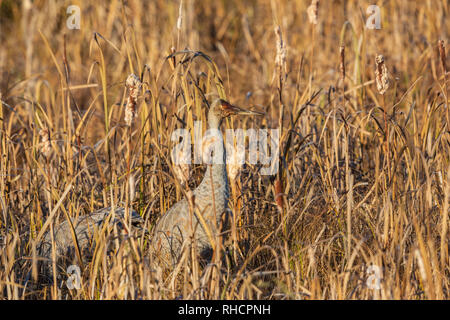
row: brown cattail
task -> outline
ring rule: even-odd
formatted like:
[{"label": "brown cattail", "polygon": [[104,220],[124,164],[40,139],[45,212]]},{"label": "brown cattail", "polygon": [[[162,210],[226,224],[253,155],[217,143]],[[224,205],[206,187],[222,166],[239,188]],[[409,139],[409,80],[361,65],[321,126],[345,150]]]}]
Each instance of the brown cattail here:
[{"label": "brown cattail", "polygon": [[279,177],[275,181],[275,199],[277,207],[280,212],[282,212],[284,207],[283,198],[283,190],[282,183]]},{"label": "brown cattail", "polygon": [[40,142],[41,152],[42,154],[47,157],[50,156],[51,152],[51,149],[50,136],[48,128],[44,128],[39,131],[39,134],[41,138],[41,144]]},{"label": "brown cattail", "polygon": [[124,119],[127,125],[131,127],[133,120],[136,116],[137,97],[139,96],[142,87],[142,83],[139,77],[134,74],[130,74],[126,81],[126,86],[129,91],[129,95],[128,95]]},{"label": "brown cattail", "polygon": [[444,77],[446,77],[447,71],[446,60],[446,56],[445,45],[443,40],[439,40],[439,44],[438,42],[439,48],[439,52],[441,63],[442,68],[444,73]]},{"label": "brown cattail", "polygon": [[318,24],[318,10],[319,0],[312,0],[311,5],[308,7],[307,12],[310,23],[315,25]]},{"label": "brown cattail", "polygon": [[375,60],[376,64],[376,68],[375,72],[376,76],[376,80],[377,88],[380,94],[384,95],[387,90],[388,90],[389,86],[388,72],[385,64],[384,57],[381,55],[377,55]]},{"label": "brown cattail", "polygon": [[340,70],[341,80],[344,81],[345,79],[346,72],[345,67],[345,47],[346,46],[342,45],[340,47],[340,60],[341,58],[340,65]]}]

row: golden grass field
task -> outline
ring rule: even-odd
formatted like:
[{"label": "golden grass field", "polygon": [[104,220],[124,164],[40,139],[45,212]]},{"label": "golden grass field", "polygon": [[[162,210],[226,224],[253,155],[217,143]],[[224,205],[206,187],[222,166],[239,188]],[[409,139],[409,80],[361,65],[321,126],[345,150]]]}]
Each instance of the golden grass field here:
[{"label": "golden grass field", "polygon": [[[308,20],[309,0],[231,0],[223,1],[183,0],[156,0],[100,1],[0,0],[0,173],[0,299],[448,299],[450,295],[449,231],[450,173],[450,130],[448,48],[450,3],[446,0],[424,1],[320,1],[315,25]],[[215,95],[243,107],[264,112],[266,117],[232,118],[224,123],[223,128],[280,128],[280,169],[275,177],[260,175],[260,165],[246,164],[232,182],[229,206],[234,215],[231,231],[217,247],[215,261],[204,267],[192,249],[170,268],[155,263],[146,237],[130,237],[107,252],[108,232],[97,235],[91,262],[81,265],[81,288],[69,290],[64,284],[64,274],[54,283],[40,275],[36,243],[39,236],[61,222],[109,206],[131,206],[145,219],[146,229],[151,230],[160,216],[187,193],[171,163],[172,133],[177,128],[193,129],[194,120],[207,120],[204,99],[211,101]],[[127,76],[134,73],[140,77],[144,85],[137,101],[136,120],[128,127],[124,120]],[[366,29],[367,8],[374,3],[380,7],[381,29]],[[80,29],[69,29],[66,24],[68,5],[80,6]],[[205,165],[192,165],[189,186],[193,188],[202,180]],[[376,55],[383,55],[388,75],[377,75]]]}]

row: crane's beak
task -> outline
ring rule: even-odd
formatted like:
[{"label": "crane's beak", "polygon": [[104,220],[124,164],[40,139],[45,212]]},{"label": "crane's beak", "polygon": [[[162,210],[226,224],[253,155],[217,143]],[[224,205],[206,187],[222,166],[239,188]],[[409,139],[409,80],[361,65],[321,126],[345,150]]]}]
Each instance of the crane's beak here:
[{"label": "crane's beak", "polygon": [[233,115],[259,115],[261,116],[266,114],[257,111],[253,111],[241,108],[231,104],[226,101],[221,99],[220,101],[222,108],[222,110],[228,115],[226,116]]}]

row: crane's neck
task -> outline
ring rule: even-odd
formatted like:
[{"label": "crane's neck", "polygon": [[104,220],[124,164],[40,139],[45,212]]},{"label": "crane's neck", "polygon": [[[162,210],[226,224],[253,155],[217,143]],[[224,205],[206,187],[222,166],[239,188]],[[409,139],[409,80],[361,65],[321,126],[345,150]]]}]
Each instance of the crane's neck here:
[{"label": "crane's neck", "polygon": [[[223,136],[220,127],[222,122],[222,118],[217,115],[213,110],[213,108],[211,108],[208,114],[208,131],[206,143],[204,147],[211,148],[210,150],[214,150],[214,155],[211,161],[206,162],[212,165],[207,168],[211,167],[216,168],[221,168],[225,166],[226,160],[226,152],[223,141]],[[217,164],[218,166],[213,167]],[[210,153],[212,151],[207,151]]]},{"label": "crane's neck", "polygon": [[207,116],[208,124],[208,129],[216,129],[220,131],[220,127],[222,122],[222,118],[216,114],[215,110],[215,106],[212,106],[209,111]]},{"label": "crane's neck", "polygon": [[204,180],[206,179],[210,180],[210,172],[212,172],[213,176],[219,178],[226,177],[227,173],[226,172],[226,151],[224,145],[222,137],[219,141],[215,142],[214,149],[213,147],[214,153],[210,158],[210,161],[207,161],[207,169]]},{"label": "crane's neck", "polygon": [[[207,168],[201,185],[210,188],[214,186],[214,192],[228,192],[228,184],[226,166],[226,151],[224,146],[222,133],[220,129],[221,119],[218,117],[211,110],[208,114],[208,132],[205,138],[207,143],[203,147],[209,157],[203,160],[207,163]],[[212,150],[213,152],[211,157]],[[213,182],[213,185],[210,183]]]}]

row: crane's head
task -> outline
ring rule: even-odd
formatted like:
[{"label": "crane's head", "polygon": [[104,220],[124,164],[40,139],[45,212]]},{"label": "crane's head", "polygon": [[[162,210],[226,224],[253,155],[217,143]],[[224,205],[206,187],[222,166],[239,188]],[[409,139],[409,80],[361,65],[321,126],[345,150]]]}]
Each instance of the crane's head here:
[{"label": "crane's head", "polygon": [[217,99],[213,103],[209,112],[210,113],[209,117],[209,121],[211,121],[215,118],[220,121],[225,118],[235,115],[264,115],[264,113],[243,109],[239,107],[233,105],[226,101],[222,99]]}]

